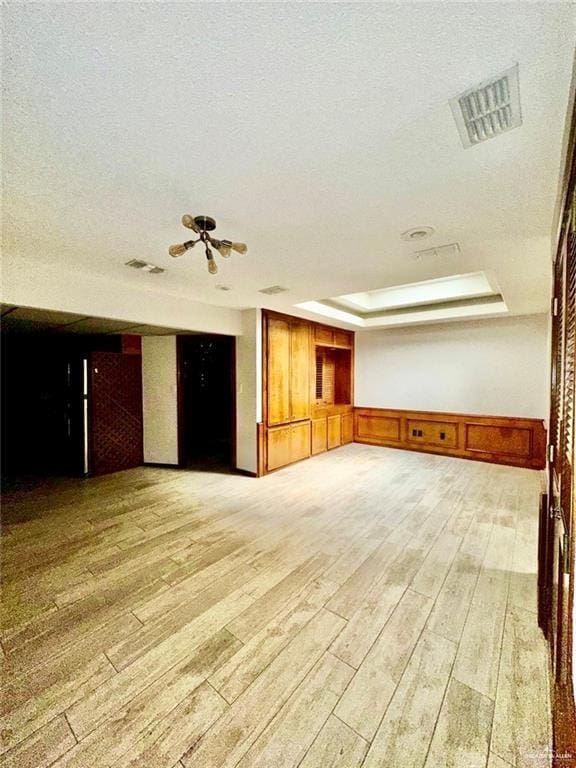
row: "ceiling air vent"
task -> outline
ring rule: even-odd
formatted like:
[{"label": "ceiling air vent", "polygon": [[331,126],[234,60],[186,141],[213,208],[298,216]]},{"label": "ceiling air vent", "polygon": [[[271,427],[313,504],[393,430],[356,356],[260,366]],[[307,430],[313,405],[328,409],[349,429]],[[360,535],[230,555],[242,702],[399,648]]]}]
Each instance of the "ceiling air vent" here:
[{"label": "ceiling air vent", "polygon": [[417,259],[432,257],[451,257],[459,256],[461,252],[460,245],[457,243],[443,245],[438,247],[415,251],[413,256]]},{"label": "ceiling air vent", "polygon": [[516,64],[501,75],[483,82],[449,101],[464,148],[468,148],[517,127],[522,124],[520,102],[518,65]]},{"label": "ceiling air vent", "polygon": [[142,270],[152,274],[158,274],[162,273],[166,270],[155,265],[136,259],[133,259],[125,263],[126,265],[136,269]]},{"label": "ceiling air vent", "polygon": [[259,292],[268,295],[272,295],[277,294],[288,291],[289,289],[276,285],[272,286],[263,289],[259,289]]}]

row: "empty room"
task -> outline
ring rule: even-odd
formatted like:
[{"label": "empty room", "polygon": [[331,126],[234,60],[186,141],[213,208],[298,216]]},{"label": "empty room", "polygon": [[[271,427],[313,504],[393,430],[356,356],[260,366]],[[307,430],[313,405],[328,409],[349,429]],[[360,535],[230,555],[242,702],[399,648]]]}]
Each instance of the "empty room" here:
[{"label": "empty room", "polygon": [[12,768],[576,768],[575,470],[576,352],[576,5],[568,2],[97,2],[7,2],[3,3],[1,354],[2,487],[0,656],[2,671],[0,764]]}]

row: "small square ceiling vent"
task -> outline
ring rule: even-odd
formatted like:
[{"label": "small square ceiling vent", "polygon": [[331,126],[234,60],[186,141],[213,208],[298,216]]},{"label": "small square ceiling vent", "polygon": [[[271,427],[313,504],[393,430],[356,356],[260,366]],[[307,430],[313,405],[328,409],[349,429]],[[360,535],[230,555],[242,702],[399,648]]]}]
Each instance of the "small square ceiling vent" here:
[{"label": "small square ceiling vent", "polygon": [[153,274],[159,274],[164,272],[164,269],[155,265],[136,259],[133,259],[125,263],[125,265],[137,269]]},{"label": "small square ceiling vent", "polygon": [[452,111],[464,147],[468,148],[517,127],[522,124],[520,101],[518,65],[516,64],[505,72],[470,89],[450,101]]}]

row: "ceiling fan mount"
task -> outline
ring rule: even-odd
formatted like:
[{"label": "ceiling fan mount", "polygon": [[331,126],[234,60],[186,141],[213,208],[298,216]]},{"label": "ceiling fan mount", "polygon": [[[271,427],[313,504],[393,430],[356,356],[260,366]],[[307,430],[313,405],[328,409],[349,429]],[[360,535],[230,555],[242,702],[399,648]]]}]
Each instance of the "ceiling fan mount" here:
[{"label": "ceiling fan mount", "polygon": [[242,254],[247,253],[247,246],[243,243],[234,242],[224,239],[220,240],[212,237],[209,233],[216,228],[216,221],[211,217],[203,215],[193,216],[186,213],[182,218],[182,224],[187,228],[192,230],[199,236],[197,240],[190,240],[180,244],[170,246],[169,253],[172,257],[177,257],[183,254],[200,242],[204,244],[207,261],[208,265],[208,269],[211,274],[216,274],[218,269],[211,246],[217,250],[221,256],[226,258],[230,256],[232,251]]}]

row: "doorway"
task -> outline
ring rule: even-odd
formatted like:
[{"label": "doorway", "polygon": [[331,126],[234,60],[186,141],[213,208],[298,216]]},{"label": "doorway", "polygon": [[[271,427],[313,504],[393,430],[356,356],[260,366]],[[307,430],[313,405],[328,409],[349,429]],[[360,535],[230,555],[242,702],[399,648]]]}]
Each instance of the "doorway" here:
[{"label": "doorway", "polygon": [[178,443],[180,467],[226,472],[236,469],[236,394],[235,371],[235,337],[199,334],[177,336],[178,384]]}]

